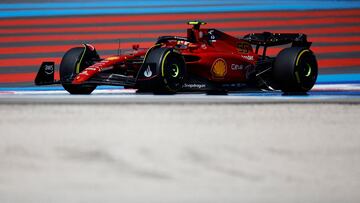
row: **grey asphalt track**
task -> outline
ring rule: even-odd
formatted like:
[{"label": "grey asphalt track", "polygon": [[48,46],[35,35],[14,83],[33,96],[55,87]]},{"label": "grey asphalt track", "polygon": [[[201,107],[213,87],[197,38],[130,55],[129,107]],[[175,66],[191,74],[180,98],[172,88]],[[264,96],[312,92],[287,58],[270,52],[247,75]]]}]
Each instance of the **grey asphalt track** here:
[{"label": "grey asphalt track", "polygon": [[360,109],[358,104],[328,104],[324,103],[310,104],[265,104],[259,105],[246,103],[232,104],[183,104],[179,103],[157,104],[131,104],[127,103],[91,104],[43,104],[34,102],[33,104],[0,104],[0,130],[0,202],[37,202],[188,202],[309,202],[350,202],[359,202],[360,174]]}]

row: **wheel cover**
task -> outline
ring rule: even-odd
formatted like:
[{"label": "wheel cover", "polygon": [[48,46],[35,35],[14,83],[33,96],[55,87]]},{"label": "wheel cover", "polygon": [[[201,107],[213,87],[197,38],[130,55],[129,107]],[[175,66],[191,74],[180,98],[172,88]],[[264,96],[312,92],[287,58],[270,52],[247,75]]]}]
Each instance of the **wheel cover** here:
[{"label": "wheel cover", "polygon": [[162,61],[161,68],[162,75],[165,85],[168,89],[172,91],[176,91],[182,87],[182,83],[184,78],[184,68],[185,64],[183,60],[180,55],[171,51],[168,51],[164,56]]},{"label": "wheel cover", "polygon": [[178,77],[180,70],[179,71],[179,66],[177,64],[173,64],[171,65],[171,69],[172,71],[171,76],[174,78]]},{"label": "wheel cover", "polygon": [[309,77],[311,75],[312,69],[311,65],[310,65],[307,63],[306,65],[308,69],[306,74],[305,77]]}]

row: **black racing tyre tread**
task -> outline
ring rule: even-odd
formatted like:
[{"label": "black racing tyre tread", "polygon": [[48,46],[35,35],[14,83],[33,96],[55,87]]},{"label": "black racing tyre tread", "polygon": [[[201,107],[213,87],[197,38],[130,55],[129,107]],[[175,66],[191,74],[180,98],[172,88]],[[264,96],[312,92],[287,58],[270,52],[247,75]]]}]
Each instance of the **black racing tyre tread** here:
[{"label": "black racing tyre tread", "polygon": [[279,87],[279,89],[286,93],[305,93],[309,91],[314,85],[316,81],[318,73],[318,67],[315,55],[310,49],[303,47],[290,47],[282,50],[277,56],[275,60],[274,65],[273,74],[275,81]]},{"label": "black racing tyre tread", "polygon": [[[82,55],[84,51],[84,47],[74,47],[67,51],[64,55],[60,64],[60,68],[59,71],[60,75],[60,79],[61,81],[65,81],[73,78],[76,73],[76,66]],[[66,84],[62,84],[63,88],[71,94],[90,94],[96,89],[96,85],[80,85]]]}]

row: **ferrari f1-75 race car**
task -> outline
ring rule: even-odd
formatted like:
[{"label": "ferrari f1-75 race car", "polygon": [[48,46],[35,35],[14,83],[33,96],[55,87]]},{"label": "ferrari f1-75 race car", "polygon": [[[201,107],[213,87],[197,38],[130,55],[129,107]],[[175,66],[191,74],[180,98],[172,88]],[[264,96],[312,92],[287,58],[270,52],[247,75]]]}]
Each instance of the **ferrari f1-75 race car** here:
[{"label": "ferrari f1-75 race car", "polygon": [[[199,28],[206,23],[199,21],[192,21],[187,23],[193,27],[187,30],[187,37],[171,36],[160,36],[154,46],[150,48],[140,48],[136,44],[131,51],[105,58],[100,57],[94,46],[88,44],[68,50],[63,57],[59,68],[60,80],[54,80],[55,67],[54,62],[43,62],[35,79],[35,85],[61,84],[70,94],[89,94],[99,85],[114,85],[137,89],[142,92],[167,93],[175,93],[181,91],[195,91],[216,92],[239,91],[251,88],[262,90],[280,90],[286,93],[305,93],[313,87],[316,81],[318,72],[317,62],[314,53],[310,50],[311,42],[308,42],[305,34],[274,33],[267,32],[249,34],[241,38],[237,38],[215,29]],[[266,51],[268,47],[288,44],[291,46],[280,51],[276,57],[267,56]]]}]

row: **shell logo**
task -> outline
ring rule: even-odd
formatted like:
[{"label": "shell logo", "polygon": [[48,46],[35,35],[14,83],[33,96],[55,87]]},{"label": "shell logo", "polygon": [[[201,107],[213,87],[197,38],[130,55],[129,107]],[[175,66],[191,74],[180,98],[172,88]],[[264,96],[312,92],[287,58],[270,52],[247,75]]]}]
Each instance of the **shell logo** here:
[{"label": "shell logo", "polygon": [[211,71],[213,77],[216,78],[222,78],[226,75],[227,71],[227,65],[224,59],[220,58],[219,58],[215,60],[212,66]]}]

